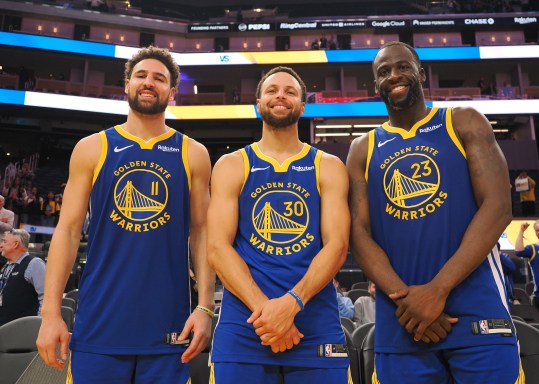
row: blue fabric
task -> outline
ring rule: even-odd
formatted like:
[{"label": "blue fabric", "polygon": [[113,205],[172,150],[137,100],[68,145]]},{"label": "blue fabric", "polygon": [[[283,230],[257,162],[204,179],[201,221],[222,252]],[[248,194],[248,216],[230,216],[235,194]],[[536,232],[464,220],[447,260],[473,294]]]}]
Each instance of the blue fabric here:
[{"label": "blue fabric", "polygon": [[[372,153],[367,168],[369,205],[373,238],[387,254],[394,270],[407,285],[422,285],[431,281],[460,246],[464,233],[478,209],[472,187],[465,153],[457,139],[451,120],[451,110],[433,108],[427,117],[415,124],[410,131],[390,126],[386,123],[371,133]],[[375,347],[377,352],[400,353],[488,344],[515,344],[517,339],[496,334],[491,334],[479,337],[471,332],[471,322],[487,319],[511,319],[505,303],[502,268],[494,253],[490,252],[482,263],[459,285],[448,296],[444,312],[459,319],[446,339],[438,343],[414,342],[412,337],[398,322],[395,312],[395,305],[384,293],[376,296],[376,332]]]},{"label": "blue fabric", "polygon": [[[305,274],[312,260],[323,246],[320,231],[320,199],[317,181],[318,163],[316,158],[322,154],[316,149],[306,145],[301,153],[289,159],[281,165],[260,153],[255,143],[242,150],[242,154],[248,163],[245,168],[249,172],[239,198],[239,225],[233,246],[247,265],[256,283],[269,298],[278,298],[288,293]],[[298,345],[282,353],[273,353],[269,346],[263,346],[252,325],[245,322],[252,313],[238,298],[228,291],[224,290],[219,322],[216,328],[212,352],[212,362],[232,362],[325,368],[330,367],[348,367],[349,358],[327,358],[318,356],[318,347],[322,344],[345,344],[345,338],[340,322],[335,288],[331,280],[318,294],[313,297],[295,317],[295,325],[305,336]]]},{"label": "blue fabric", "polygon": [[184,346],[164,344],[164,333],[181,331],[190,313],[190,296],[188,266],[189,196],[188,174],[186,168],[187,160],[182,157],[183,146],[187,144],[187,137],[173,130],[149,142],[145,142],[128,134],[118,126],[107,130],[101,134],[107,149],[106,157],[93,186],[91,194],[91,212],[87,259],[80,286],[78,307],[71,344],[72,350],[102,354],[149,354],[178,353],[184,350]]},{"label": "blue fabric", "polygon": [[189,364],[181,364],[181,356],[178,354],[156,355],[144,355],[140,356],[130,355],[104,355],[74,351],[71,357],[70,368],[74,384],[116,384],[121,383],[144,384],[186,384],[189,378]]}]

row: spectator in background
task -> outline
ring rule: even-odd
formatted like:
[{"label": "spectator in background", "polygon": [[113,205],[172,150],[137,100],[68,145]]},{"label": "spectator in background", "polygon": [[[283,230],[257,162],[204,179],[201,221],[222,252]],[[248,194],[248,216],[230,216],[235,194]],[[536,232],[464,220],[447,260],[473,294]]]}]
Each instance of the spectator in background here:
[{"label": "spectator in background", "polygon": [[12,229],[13,228],[14,220],[14,212],[5,208],[4,207],[5,203],[5,199],[4,196],[0,195],[0,233],[3,233]]},{"label": "spectator in background", "polygon": [[376,289],[374,282],[370,281],[368,287],[368,291],[371,296],[362,296],[357,299],[354,304],[354,320],[358,326],[363,324],[370,323],[375,321],[375,311]]},{"label": "spectator in background", "polygon": [[498,96],[501,98],[510,99],[511,99],[515,98],[515,94],[514,89],[507,81],[504,81],[502,86],[499,90]]},{"label": "spectator in background", "polygon": [[9,261],[0,272],[0,296],[2,300],[2,305],[0,305],[0,326],[6,323],[21,317],[40,315],[42,300],[43,302],[44,287],[45,265],[44,261],[39,258],[29,255],[28,251],[29,239],[29,234],[25,230],[19,229],[15,229],[5,233],[0,243],[1,253]]},{"label": "spectator in background", "polygon": [[6,204],[7,208],[13,211],[15,215],[15,226],[17,225],[19,216],[22,212],[24,205],[24,200],[26,196],[26,189],[22,186],[20,177],[16,176],[15,177],[9,190]]},{"label": "spectator in background", "polygon": [[535,188],[536,182],[532,178],[528,176],[526,171],[522,171],[516,179],[515,182],[515,190],[520,193],[520,200],[521,204],[522,216],[526,217],[535,215]]},{"label": "spectator in background", "polygon": [[[532,304],[537,308],[539,308],[539,286],[537,280],[539,277],[539,258],[536,257],[539,250],[539,244],[535,244],[524,246],[524,233],[530,224],[526,222],[521,224],[521,226],[515,242],[515,255],[523,258],[527,258],[532,274],[533,280],[535,284],[535,289],[532,298]],[[536,236],[539,240],[539,220],[536,220],[533,226]]]},{"label": "spectator in background", "polygon": [[17,175],[20,179],[21,184],[24,188],[28,189],[32,187],[33,181],[35,176],[33,172],[30,170],[30,166],[29,163],[25,162],[17,172]]},{"label": "spectator in background", "polygon": [[34,185],[27,194],[26,198],[24,202],[23,213],[21,220],[22,223],[36,225],[41,225],[41,206],[43,202],[43,198],[38,196],[38,189]]},{"label": "spectator in background", "polygon": [[42,217],[42,226],[50,227],[54,227],[55,223],[55,217],[57,216],[58,206],[55,195],[53,191],[49,191],[46,199],[43,203],[42,208],[41,206],[43,216]]},{"label": "spectator in background", "polygon": [[478,81],[477,85],[480,89],[481,96],[482,95],[487,96],[494,95],[497,93],[496,92],[493,88],[492,83],[488,82],[488,84],[483,76]]},{"label": "spectator in background", "polygon": [[507,253],[501,252],[500,244],[498,241],[497,247],[500,259],[502,266],[504,277],[504,283],[506,294],[507,301],[509,305],[516,304],[520,304],[520,302],[516,301],[513,294],[513,288],[514,284],[513,277],[513,273],[516,271],[517,267],[514,261],[510,257]]},{"label": "spectator in background", "polygon": [[240,96],[239,92],[237,88],[233,88],[232,93],[232,103],[235,104],[239,104],[240,102]]},{"label": "spectator in background", "polygon": [[350,319],[354,319],[354,304],[350,298],[344,295],[345,291],[340,288],[339,282],[335,279],[332,280],[335,286],[336,290],[338,306],[340,317],[345,317]]}]

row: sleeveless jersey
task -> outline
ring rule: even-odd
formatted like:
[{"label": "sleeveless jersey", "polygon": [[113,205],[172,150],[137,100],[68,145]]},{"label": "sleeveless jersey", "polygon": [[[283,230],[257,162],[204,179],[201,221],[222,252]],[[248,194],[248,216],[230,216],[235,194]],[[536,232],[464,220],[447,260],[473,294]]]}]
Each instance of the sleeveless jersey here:
[{"label": "sleeveless jersey", "polygon": [[79,303],[71,344],[72,350],[102,354],[157,354],[182,352],[183,346],[164,344],[164,333],[181,331],[190,312],[190,297],[188,269],[188,250],[190,177],[187,156],[188,137],[171,129],[166,133],[146,142],[116,126],[99,133],[102,140],[101,158],[95,172],[90,200],[91,213],[86,264],[80,286]]},{"label": "sleeveless jersey", "polygon": [[[322,152],[305,144],[301,153],[288,159],[281,165],[261,152],[255,143],[240,150],[244,160],[245,180],[239,199],[239,224],[233,247],[247,264],[256,283],[270,299],[280,297],[295,286],[305,274],[312,260],[322,248],[320,228],[319,166]],[[252,313],[238,298],[225,289],[219,321],[215,331],[212,355],[213,362],[232,362],[305,367],[348,367],[348,358],[333,358],[319,357],[318,350],[320,344],[345,344],[345,339],[340,323],[335,288],[331,282],[306,304],[304,309],[295,316],[295,325],[305,336],[294,348],[282,353],[273,353],[269,346],[263,346],[252,325],[245,322]]]},{"label": "sleeveless jersey", "polygon": [[[368,184],[369,205],[373,238],[387,254],[394,270],[407,285],[421,285],[431,281],[457,249],[467,228],[478,209],[474,197],[465,152],[452,125],[451,109],[433,108],[425,118],[415,124],[409,132],[399,128],[390,127],[387,122],[369,133],[369,148],[367,158],[366,176]],[[515,343],[515,338],[493,333],[484,334],[472,332],[472,323],[493,319],[507,319],[511,325],[505,297],[502,269],[497,250],[493,250],[473,273],[453,290],[448,297],[444,312],[459,319],[446,339],[438,343],[414,342],[412,337],[398,322],[395,312],[396,306],[388,297],[380,292],[376,297],[376,352],[403,353],[433,349],[455,348],[476,345]]]},{"label": "sleeveless jersey", "polygon": [[516,256],[524,258],[528,258],[528,263],[530,267],[532,274],[532,280],[535,286],[533,296],[539,298],[539,284],[537,283],[539,278],[539,258],[536,257],[539,250],[539,244],[529,245],[525,246],[524,250],[519,252],[515,251]]}]

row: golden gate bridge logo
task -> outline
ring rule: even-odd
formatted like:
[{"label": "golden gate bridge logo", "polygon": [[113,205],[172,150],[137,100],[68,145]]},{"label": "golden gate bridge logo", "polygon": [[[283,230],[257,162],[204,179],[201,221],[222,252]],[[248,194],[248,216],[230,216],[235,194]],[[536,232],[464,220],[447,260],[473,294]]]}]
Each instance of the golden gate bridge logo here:
[{"label": "golden gate bridge logo", "polygon": [[293,191],[270,191],[261,196],[254,205],[252,218],[254,227],[259,235],[263,238],[274,243],[288,243],[297,239],[306,231],[309,220],[309,214],[307,206],[302,197]]},{"label": "golden gate bridge logo", "polygon": [[143,169],[137,169],[128,172],[119,179],[115,187],[114,195],[114,199],[116,206],[121,213],[127,218],[134,221],[144,221],[154,217],[161,213],[165,207],[168,199],[168,188],[162,177],[158,174],[152,171]]},{"label": "golden gate bridge logo", "polygon": [[412,208],[425,203],[436,194],[440,184],[440,178],[438,166],[430,157],[424,154],[410,154],[399,158],[392,163],[387,169],[384,175],[384,190],[387,196],[392,203],[402,208]]}]

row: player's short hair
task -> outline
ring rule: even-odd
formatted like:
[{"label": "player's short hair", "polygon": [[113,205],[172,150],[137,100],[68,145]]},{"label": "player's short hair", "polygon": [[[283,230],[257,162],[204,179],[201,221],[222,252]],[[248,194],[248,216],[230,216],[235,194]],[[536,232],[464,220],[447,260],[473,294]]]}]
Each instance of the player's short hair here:
[{"label": "player's short hair", "polygon": [[306,88],[305,84],[299,75],[291,68],[283,66],[279,66],[273,68],[264,75],[259,82],[256,89],[256,98],[259,99],[261,95],[262,86],[266,79],[272,75],[276,73],[283,72],[289,74],[297,80],[300,86],[301,90],[301,99],[304,103],[306,100]]}]

